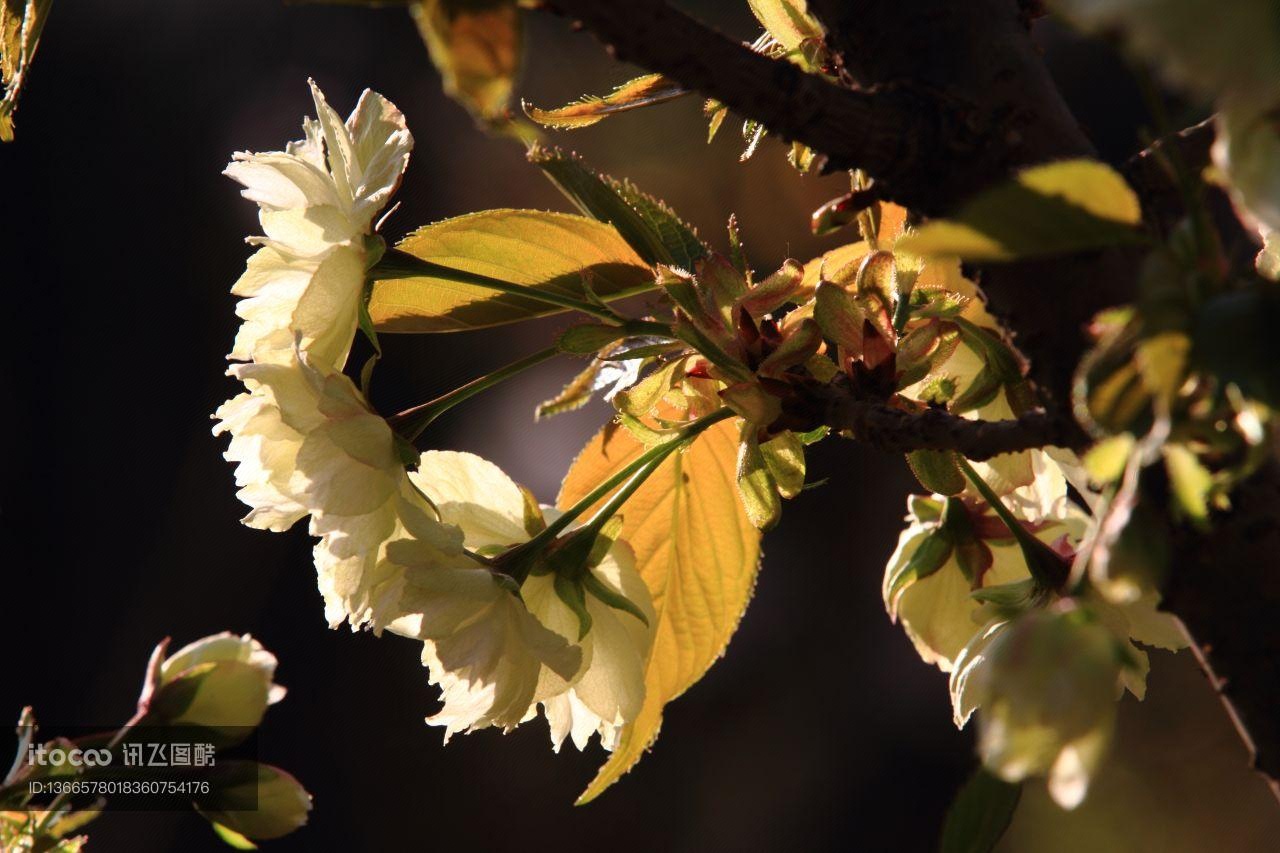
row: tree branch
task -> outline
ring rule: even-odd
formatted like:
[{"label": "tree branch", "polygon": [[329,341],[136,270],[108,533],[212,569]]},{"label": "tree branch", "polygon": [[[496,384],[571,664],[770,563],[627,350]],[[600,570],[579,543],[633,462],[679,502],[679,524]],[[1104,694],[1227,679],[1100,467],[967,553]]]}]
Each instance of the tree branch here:
[{"label": "tree branch", "polygon": [[853,91],[804,72],[794,64],[760,55],[659,0],[630,0],[624,3],[603,3],[596,0],[546,0],[551,9],[574,18],[597,35],[615,57],[657,71],[722,102],[743,115],[761,122],[777,135],[800,140],[826,154],[837,167],[861,167],[877,172],[890,172],[901,159],[903,145],[908,144],[899,131],[909,127],[920,131],[920,112],[908,99],[890,94]]},{"label": "tree branch", "polygon": [[871,444],[885,451],[906,453],[918,450],[957,451],[970,460],[983,461],[997,455],[1047,446],[1072,446],[1074,435],[1061,421],[1039,411],[1014,419],[994,421],[970,420],[933,408],[913,413],[881,403],[846,399],[832,405],[827,412],[826,424],[836,430],[852,432],[854,438]]},{"label": "tree branch", "polygon": [[938,212],[937,201],[943,194],[957,200],[980,187],[957,185],[970,172],[948,168],[960,156],[991,152],[990,142],[977,133],[967,104],[941,88],[903,83],[849,90],[802,70],[788,61],[766,58],[660,0],[630,0],[620,4],[595,0],[546,0],[547,8],[573,18],[596,35],[617,58],[669,76],[685,86],[719,100],[744,117],[754,119],[782,138],[800,141],[826,155],[830,170],[860,168],[870,173],[884,189],[883,196],[929,212]]},{"label": "tree branch", "polygon": [[1034,412],[1015,419],[988,421],[967,419],[938,408],[927,408],[913,412],[891,404],[885,399],[857,392],[847,376],[841,375],[830,383],[792,386],[793,394],[783,401],[783,414],[775,426],[804,433],[823,425],[888,452],[907,453],[918,450],[957,451],[971,460],[983,461],[997,455],[1047,446],[1079,449],[1087,438],[1074,422],[1055,418],[1044,412]]}]

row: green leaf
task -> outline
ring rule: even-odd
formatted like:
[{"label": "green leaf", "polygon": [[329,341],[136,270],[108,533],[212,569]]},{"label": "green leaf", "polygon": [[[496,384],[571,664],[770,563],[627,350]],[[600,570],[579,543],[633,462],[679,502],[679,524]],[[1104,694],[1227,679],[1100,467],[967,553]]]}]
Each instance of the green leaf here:
[{"label": "green leaf", "polygon": [[[605,584],[592,572],[587,571],[583,577],[583,586],[584,590],[611,608],[630,614],[636,618],[648,628],[649,624],[648,617],[641,608],[625,596]],[[603,539],[603,533],[601,539],[608,545],[612,544],[611,540]]]},{"label": "green leaf", "polygon": [[786,338],[758,365],[758,373],[762,376],[782,376],[789,368],[803,364],[818,351],[822,344],[822,331],[817,323],[811,318],[806,318],[793,328]]},{"label": "green leaf", "polygon": [[825,337],[833,342],[846,354],[860,355],[863,348],[866,316],[851,294],[839,285],[828,281],[819,281],[815,292],[814,317]]},{"label": "green leaf", "polygon": [[571,578],[566,572],[557,571],[553,580],[553,589],[558,597],[577,617],[579,625],[579,633],[577,638],[580,642],[592,628],[593,619],[586,605],[585,591],[581,583]]},{"label": "green leaf", "polygon": [[1018,359],[1007,345],[990,330],[983,328],[962,317],[955,317],[951,319],[959,332],[961,341],[983,360],[984,366],[963,393],[953,399],[950,408],[953,413],[962,413],[985,405],[993,399],[1003,386],[1009,389],[1011,406],[1019,396],[1019,389],[1025,384]]},{"label": "green leaf", "polygon": [[409,7],[434,64],[441,75],[445,92],[462,104],[477,118],[490,123],[503,123],[521,58],[521,29],[519,12],[513,0],[420,0]]},{"label": "green leaf", "polygon": [[216,822],[211,822],[211,826],[216,835],[225,843],[234,849],[241,850],[253,850],[258,849],[258,846],[245,836],[228,827]]},{"label": "green leaf", "polygon": [[803,267],[795,260],[787,260],[777,272],[754,284],[749,291],[738,300],[736,308],[745,309],[754,317],[761,317],[774,311],[790,301],[794,301],[801,285],[803,274]]},{"label": "green leaf", "polygon": [[743,422],[743,437],[739,445],[736,476],[738,493],[747,516],[757,529],[767,531],[776,525],[781,515],[781,500],[776,484],[755,437],[755,427],[749,422]]},{"label": "green leaf", "polygon": [[795,433],[788,431],[775,436],[760,446],[761,452],[782,497],[789,499],[795,497],[803,490],[806,473],[803,439]]},{"label": "green leaf", "polygon": [[556,346],[561,352],[574,355],[592,355],[609,344],[626,336],[628,331],[622,327],[599,324],[584,324],[571,327],[559,336],[556,341]]},{"label": "green leaf", "polygon": [[1025,169],[1016,179],[983,192],[964,204],[952,220],[936,220],[900,238],[894,250],[922,256],[955,256],[965,260],[992,261],[1065,254],[1112,246],[1138,243],[1143,239],[1135,227],[1142,220],[1137,196],[1118,173],[1100,162],[1080,159],[1059,162]]},{"label": "green leaf", "polygon": [[758,381],[748,380],[730,385],[719,392],[719,398],[732,410],[755,428],[768,426],[782,414],[780,399],[764,389]]},{"label": "green leaf", "polygon": [[[286,835],[306,823],[312,797],[295,778],[279,768],[251,761],[225,761],[219,760],[209,793],[198,798],[194,804],[198,812],[217,827],[224,827],[239,836],[249,839],[273,839]],[[218,832],[227,841],[225,833]]]},{"label": "green leaf", "polygon": [[1100,485],[1112,483],[1120,478],[1128,464],[1136,443],[1134,435],[1127,432],[1100,439],[1085,453],[1081,461],[1093,482]]},{"label": "green leaf", "polygon": [[898,597],[908,586],[937,572],[947,563],[954,551],[954,546],[948,530],[940,528],[926,535],[911,556],[887,582],[886,601],[892,602],[895,609]]},{"label": "green leaf", "polygon": [[706,256],[709,251],[690,227],[683,222],[662,202],[640,191],[628,181],[619,181],[591,170],[580,158],[555,148],[532,146],[527,155],[585,216],[611,224],[642,259],[651,264],[662,263],[692,270],[696,261]]},{"label": "green leaf", "polygon": [[[459,272],[480,274],[506,283],[587,301],[583,278],[589,277],[596,295],[610,301],[652,288],[654,278],[648,266],[609,225],[575,215],[526,210],[499,209],[475,213],[424,226],[400,241],[397,251]],[[374,270],[368,313],[380,332],[447,332],[488,327],[558,313],[564,309],[520,295],[500,292],[441,274],[394,273],[388,266],[395,254],[391,253]]]},{"label": "green leaf", "polygon": [[605,399],[634,384],[639,375],[641,362],[621,362],[609,361],[598,357],[593,359],[587,367],[578,374],[554,397],[538,405],[535,411],[535,420],[541,420],[552,416],[579,409],[586,405],[597,392],[610,387],[613,391],[605,394]]},{"label": "green leaf", "polygon": [[540,124],[557,129],[575,129],[593,125],[612,114],[666,102],[687,94],[688,90],[669,78],[659,74],[647,74],[619,85],[604,97],[587,95],[577,101],[556,109],[544,110],[525,103],[524,110],[529,117]]},{"label": "green leaf", "polygon": [[710,307],[718,310],[720,320],[724,328],[732,328],[734,324],[734,309],[739,300],[747,294],[747,283],[742,273],[738,271],[728,258],[718,253],[713,253],[709,256],[699,261],[695,268],[696,290],[706,298]]},{"label": "green leaf", "polygon": [[751,10],[759,22],[787,51],[799,50],[804,41],[812,39],[822,39],[825,34],[821,24],[808,13],[806,0],[748,0]]},{"label": "green leaf", "polygon": [[709,143],[713,140],[728,114],[728,110],[726,106],[719,102],[711,99],[707,99],[704,104],[703,111],[708,120],[708,131],[707,142]]},{"label": "green leaf", "polygon": [[1021,794],[1021,784],[1011,784],[1003,781],[980,767],[974,773],[958,793],[947,813],[939,845],[939,853],[988,853],[994,848],[1009,826]]},{"label": "green leaf", "polygon": [[958,466],[953,452],[934,450],[918,450],[907,454],[906,458],[909,466],[919,482],[929,491],[937,494],[956,495],[964,490],[966,483],[965,477]]},{"label": "green leaf", "polygon": [[685,363],[685,359],[678,359],[662,365],[643,380],[616,395],[613,402],[618,411],[636,418],[643,418],[655,408],[664,396],[683,380]]},{"label": "green leaf", "polygon": [[601,371],[602,362],[593,360],[590,364],[571,379],[556,396],[540,403],[535,410],[535,422],[549,417],[582,408],[590,401],[598,387],[597,380]]},{"label": "green leaf", "polygon": [[1183,514],[1195,522],[1204,522],[1208,518],[1211,494],[1214,486],[1212,475],[1186,445],[1169,443],[1163,446],[1162,450],[1174,499]]}]

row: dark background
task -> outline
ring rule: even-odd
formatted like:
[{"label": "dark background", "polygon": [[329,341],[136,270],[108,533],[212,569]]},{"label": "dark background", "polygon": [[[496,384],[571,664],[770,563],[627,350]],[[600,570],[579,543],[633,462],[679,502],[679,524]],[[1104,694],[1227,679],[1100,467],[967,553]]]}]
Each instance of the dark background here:
[{"label": "dark background", "polygon": [[[310,825],[269,849],[701,850],[930,849],[950,797],[972,765],[971,734],[952,728],[944,676],[922,664],[880,606],[880,577],[898,532],[910,480],[901,461],[833,439],[811,454],[812,476],[833,481],[787,505],[784,524],[768,536],[758,592],[727,656],[687,695],[669,707],[658,748],[597,803],[577,810],[570,804],[604,758],[598,749],[552,755],[541,721],[504,736],[489,730],[441,746],[440,732],[421,723],[437,704],[412,642],[326,630],[304,526],[281,536],[248,529],[208,416],[236,387],[221,374],[236,324],[229,290],[249,252],[241,238],[257,231],[255,210],[220,173],[234,149],[279,150],[312,109],[304,80],[313,75],[343,115],[367,85],[403,108],[418,143],[387,236],[442,218],[491,207],[566,208],[513,144],[484,137],[444,95],[404,12],[279,4],[273,0],[62,0],[56,3],[18,115],[17,143],[0,148],[0,265],[9,348],[0,364],[0,506],[4,615],[0,717],[32,703],[48,737],[62,725],[117,725],[130,715],[149,649],[167,634],[178,644],[223,629],[252,633],[277,655],[288,698],[268,712],[260,739],[262,758],[294,772],[316,797]],[[1265,850],[1280,822],[1190,657],[1155,654],[1148,703],[1124,702],[1120,749],[1086,806],[1069,817],[1055,811],[1033,783],[1005,847],[1010,850]],[[692,98],[556,139],[671,203],[717,243],[729,211],[737,211],[753,264],[772,271],[789,254],[804,260],[839,241],[808,236],[807,212],[841,190],[841,178],[796,178],[775,141],[742,166],[731,122],[712,146]],[[576,364],[551,363],[437,423],[429,444],[483,453],[550,502],[573,454],[608,415],[600,405],[534,426],[532,406],[554,393]],[[389,339],[376,399],[385,412],[417,403],[540,346],[566,319],[497,332]],[[1112,52],[1049,28],[1042,33],[1055,73],[1108,160],[1135,149],[1144,112],[1135,88]],[[531,15],[524,97],[551,106],[627,78],[592,41],[551,17]],[[194,814],[115,814],[90,825],[91,851],[225,850]],[[696,10],[744,40],[757,32],[744,3],[702,3]]]}]

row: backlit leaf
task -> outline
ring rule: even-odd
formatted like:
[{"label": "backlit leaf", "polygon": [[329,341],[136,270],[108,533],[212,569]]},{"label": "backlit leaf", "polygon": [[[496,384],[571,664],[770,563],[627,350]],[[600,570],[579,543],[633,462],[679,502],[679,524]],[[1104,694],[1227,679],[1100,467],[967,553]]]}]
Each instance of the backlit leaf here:
[{"label": "backlit leaf", "polygon": [[519,11],[511,0],[422,0],[409,7],[433,62],[441,75],[445,91],[461,103],[476,117],[489,122],[504,118],[520,62],[521,36]]},{"label": "backlit leaf", "polygon": [[1138,198],[1118,173],[1102,163],[1081,158],[1024,169],[1016,179],[981,193],[962,206],[953,219],[933,221],[901,237],[895,249],[923,256],[953,256],[968,260],[989,261],[1063,254],[1137,242],[1142,238],[1135,226],[1142,220]]},{"label": "backlit leaf", "polygon": [[737,474],[737,488],[744,508],[753,525],[762,531],[769,530],[777,524],[781,513],[781,500],[776,482],[762,453],[754,434],[754,427],[747,423],[744,427],[744,435],[739,447]]},{"label": "backlit leaf", "polygon": [[776,436],[760,446],[761,452],[769,469],[777,484],[780,495],[788,499],[793,498],[803,490],[806,472],[803,439],[795,433],[788,431]]},{"label": "backlit leaf", "polygon": [[557,129],[575,129],[593,125],[612,114],[666,102],[686,94],[688,90],[669,78],[659,74],[649,74],[634,79],[620,85],[604,97],[588,95],[563,107],[543,110],[525,103],[524,108],[529,117],[540,124]]},{"label": "backlit leaf", "polygon": [[0,141],[13,141],[13,117],[21,90],[37,48],[42,30],[47,19],[52,0],[0,0],[0,80],[5,88],[0,102]]},{"label": "backlit leaf", "polygon": [[1162,450],[1169,477],[1172,495],[1178,507],[1185,516],[1196,522],[1203,522],[1208,518],[1211,494],[1214,486],[1212,475],[1186,445],[1169,443],[1163,446]]},{"label": "backlit leaf", "polygon": [[[625,773],[640,759],[659,733],[664,705],[684,692],[699,679],[724,650],[743,613],[753,591],[760,554],[759,532],[752,526],[738,500],[735,478],[739,426],[732,419],[709,428],[685,452],[673,454],[623,507],[622,537],[636,553],[636,566],[651,591],[656,615],[654,642],[646,668],[646,697],[638,718],[625,728],[613,753],[578,802],[591,801]],[[557,502],[567,508],[644,450],[625,429],[605,429],[590,441],[569,470]]]},{"label": "backlit leaf", "polygon": [[913,473],[922,486],[934,493],[948,495],[956,495],[963,491],[966,485],[966,481],[956,462],[954,452],[923,449],[906,454],[907,462]]},{"label": "backlit leaf", "polygon": [[[405,238],[396,248],[417,258],[462,271],[485,275],[502,281],[584,299],[583,275],[589,276],[592,289],[602,299],[613,300],[653,287],[652,272],[611,226],[576,215],[525,210],[500,209],[474,213],[422,227]],[[435,275],[407,275],[395,278],[388,274],[374,280],[368,310],[379,332],[445,332],[487,327],[561,312],[556,306]]]},{"label": "backlit leaf", "polygon": [[228,828],[235,834],[251,839],[273,839],[288,834],[306,823],[311,804],[311,796],[295,778],[279,768],[251,761],[219,761],[211,783],[211,791],[198,797],[194,803],[197,811],[216,825]]},{"label": "backlit leaf", "polygon": [[808,13],[806,0],[749,0],[750,9],[763,27],[787,50],[797,50],[806,39],[823,39],[824,33],[821,24]]},{"label": "backlit leaf", "polygon": [[620,181],[594,171],[575,155],[553,148],[533,145],[528,156],[585,216],[613,225],[641,258],[650,263],[663,263],[691,271],[696,261],[706,256],[709,251],[691,228],[679,219],[671,209],[662,202],[640,191],[628,181]]}]

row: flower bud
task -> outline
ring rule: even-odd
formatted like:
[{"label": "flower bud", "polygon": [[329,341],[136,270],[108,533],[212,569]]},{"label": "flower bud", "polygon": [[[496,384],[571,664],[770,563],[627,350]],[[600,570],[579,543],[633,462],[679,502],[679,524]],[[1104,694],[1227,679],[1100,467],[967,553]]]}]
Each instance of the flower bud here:
[{"label": "flower bud", "polygon": [[158,682],[149,704],[149,714],[158,721],[173,725],[188,725],[220,730],[228,739],[239,740],[260,722],[267,706],[282,699],[286,690],[273,682],[277,659],[249,634],[238,637],[226,631],[193,642],[167,658],[160,666]]}]

